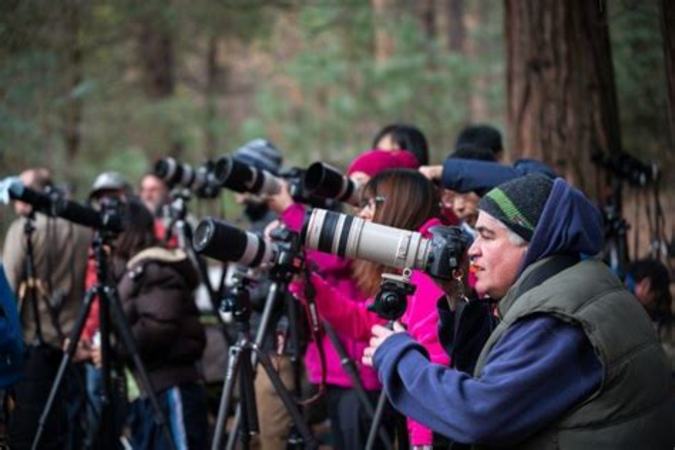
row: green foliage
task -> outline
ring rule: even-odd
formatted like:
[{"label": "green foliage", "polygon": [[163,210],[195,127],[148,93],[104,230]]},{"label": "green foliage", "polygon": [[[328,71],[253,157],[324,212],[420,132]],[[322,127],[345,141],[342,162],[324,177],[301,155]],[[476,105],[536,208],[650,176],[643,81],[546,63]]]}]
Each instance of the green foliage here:
[{"label": "green foliage", "polygon": [[[6,176],[34,164],[51,166],[56,178],[76,184],[81,199],[95,175],[105,169],[117,168],[134,181],[157,157],[172,153],[193,164],[200,164],[209,152],[230,152],[253,137],[267,136],[285,152],[287,165],[304,165],[320,158],[344,166],[359,152],[370,147],[373,135],[386,123],[405,121],[421,127],[431,143],[431,160],[438,163],[452,148],[456,134],[471,119],[470,103],[480,100],[484,112],[473,120],[492,122],[504,130],[506,90],[502,3],[489,0],[465,0],[466,11],[477,24],[466,35],[475,50],[466,55],[447,51],[442,29],[431,39],[423,28],[415,2],[391,1],[391,14],[382,20],[373,13],[370,0],[333,1],[188,0],[122,0],[115,2],[11,0],[0,2],[0,163]],[[657,3],[610,0],[610,24],[624,144],[633,153],[658,158],[667,141],[666,102]],[[172,41],[175,90],[165,98],[153,98],[144,91],[139,29],[143,23],[164,32]],[[74,161],[67,160],[64,136],[65,115],[73,105],[81,105],[80,142]],[[393,53],[384,61],[375,62],[375,30],[387,32],[393,39]],[[208,42],[220,44],[215,79],[206,80]],[[72,82],[74,67],[72,51],[74,41],[82,49],[78,82]]]},{"label": "green foliage", "polygon": [[[334,5],[323,7],[309,5],[298,8],[300,47],[293,56],[276,67],[276,71],[285,79],[291,80],[295,90],[279,89],[276,85],[264,86],[257,96],[258,116],[249,120],[248,126],[258,130],[266,124],[282,123],[286,125],[281,140],[282,147],[292,149],[294,162],[302,164],[321,158],[344,165],[358,153],[371,145],[372,136],[386,123],[403,121],[418,125],[429,138],[432,150],[432,160],[438,161],[451,150],[456,132],[468,121],[467,105],[473,77],[493,71],[494,67],[486,70],[486,64],[496,65],[490,52],[472,61],[463,55],[448,53],[440,39],[430,40],[423,31],[419,20],[408,7],[393,20],[376,24],[393,37],[395,52],[384,63],[377,63],[373,58],[374,20],[369,1],[350,3],[347,13]],[[501,121],[503,101],[490,94],[487,101],[492,115],[483,119]],[[497,82],[491,87],[503,95],[504,82]],[[503,73],[503,58],[497,58],[497,73]],[[303,101],[293,101],[299,96]]]}]

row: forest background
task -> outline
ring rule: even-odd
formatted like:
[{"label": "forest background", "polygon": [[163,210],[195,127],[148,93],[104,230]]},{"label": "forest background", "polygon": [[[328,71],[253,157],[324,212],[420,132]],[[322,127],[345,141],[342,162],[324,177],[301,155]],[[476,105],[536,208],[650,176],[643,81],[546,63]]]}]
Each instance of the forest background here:
[{"label": "forest background", "polygon": [[[169,155],[194,165],[232,151],[252,138],[266,137],[284,152],[285,165],[301,167],[319,159],[343,167],[358,153],[369,148],[374,135],[383,124],[402,121],[419,125],[430,141],[432,162],[439,163],[452,151],[457,132],[468,123],[491,123],[504,132],[507,162],[526,155],[542,158],[602,203],[603,196],[586,174],[599,172],[589,159],[595,149],[609,156],[625,152],[646,163],[660,166],[666,237],[672,239],[675,210],[673,176],[673,52],[674,2],[625,0],[540,0],[266,0],[150,0],[84,1],[1,0],[0,5],[0,165],[3,178],[34,165],[51,167],[57,182],[70,185],[77,200],[84,200],[95,175],[105,170],[119,170],[134,184],[156,159]],[[550,97],[536,97],[538,90],[559,82],[563,88],[576,82],[582,88],[557,100],[574,99],[567,115],[557,113],[545,133],[515,112],[525,99],[544,98],[529,114],[541,118],[551,109]],[[647,230],[643,208],[652,189],[625,187],[624,213],[634,230]],[[604,138],[562,139],[557,118],[582,130],[584,101],[591,123],[602,122]],[[195,215],[219,214],[231,220],[240,213],[226,192],[214,201],[194,201]],[[594,50],[605,34],[609,44],[600,50],[600,65],[583,65],[585,48]],[[601,28],[601,38],[583,35],[576,26],[590,17],[591,27]],[[531,83],[531,73],[548,74],[549,66],[562,77]],[[6,207],[0,210],[0,231],[14,217]],[[609,92],[613,102],[593,102],[597,91]],[[601,71],[612,86],[593,82],[594,73]],[[560,62],[535,55],[555,54],[558,48],[564,56]],[[645,253],[648,244],[635,242],[639,254]]]}]

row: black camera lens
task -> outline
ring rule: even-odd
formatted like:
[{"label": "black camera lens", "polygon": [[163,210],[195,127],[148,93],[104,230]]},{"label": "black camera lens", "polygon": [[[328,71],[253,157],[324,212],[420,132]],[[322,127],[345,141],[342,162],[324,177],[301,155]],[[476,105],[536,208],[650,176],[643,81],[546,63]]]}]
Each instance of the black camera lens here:
[{"label": "black camera lens", "polygon": [[165,181],[168,185],[173,186],[179,185],[190,189],[195,179],[196,171],[188,164],[178,162],[176,159],[169,157],[160,160],[155,163],[154,172],[157,176]]},{"label": "black camera lens", "polygon": [[281,188],[280,182],[278,178],[266,171],[240,162],[229,156],[223,156],[216,161],[213,171],[214,184],[242,193],[247,192],[255,194],[266,195],[273,195],[278,193]]},{"label": "black camera lens", "polygon": [[357,187],[356,183],[341,173],[336,169],[328,165],[321,162],[315,162],[309,166],[304,174],[303,181],[304,188],[308,194],[314,195],[318,197],[334,199],[352,204],[355,204],[357,200]]},{"label": "black camera lens", "polygon": [[221,261],[230,261],[253,267],[272,262],[274,255],[274,246],[266,242],[257,235],[239,229],[225,222],[218,221],[208,218],[201,221],[195,230],[193,242],[193,247],[196,252]]}]

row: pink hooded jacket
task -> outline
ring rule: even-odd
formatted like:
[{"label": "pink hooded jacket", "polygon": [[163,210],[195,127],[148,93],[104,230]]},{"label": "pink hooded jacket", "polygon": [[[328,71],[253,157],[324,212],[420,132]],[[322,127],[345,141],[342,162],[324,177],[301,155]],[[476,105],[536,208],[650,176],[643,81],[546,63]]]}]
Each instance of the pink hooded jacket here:
[{"label": "pink hooded jacket", "polygon": [[[358,288],[352,275],[351,262],[340,257],[317,251],[307,251],[306,256],[307,260],[317,267],[318,271],[313,273],[311,277],[320,279],[323,283],[344,294],[353,304],[364,303],[368,299]],[[381,388],[375,369],[361,364],[361,357],[369,342],[370,334],[358,340],[336,329],[339,338],[349,357],[356,363],[362,384],[366,390],[376,390]],[[321,343],[326,359],[326,384],[344,387],[352,387],[352,382],[342,366],[340,357],[328,337],[323,335]],[[309,381],[317,384],[321,382],[322,374],[321,364],[317,342],[311,341],[308,346],[305,356],[305,363]],[[305,208],[302,204],[292,204],[281,214],[280,219],[286,226],[295,231],[300,231],[304,220]],[[302,288],[299,283],[291,284],[291,291],[297,296],[301,296]],[[317,306],[323,293],[317,290],[316,295]]]},{"label": "pink hooded jacket", "polygon": [[[353,350],[359,353],[349,355],[359,364],[363,352],[370,338],[372,325],[387,322],[366,309],[373,299],[356,298],[317,273],[313,273],[310,278],[316,292],[316,303],[320,315],[333,326],[343,340],[354,342]],[[440,344],[437,333],[437,326],[439,319],[436,307],[437,300],[444,294],[442,290],[426,273],[416,270],[411,275],[411,283],[416,286],[416,290],[408,299],[407,308],[400,321],[408,328],[408,332],[428,351],[431,362],[448,366],[450,358]],[[408,428],[411,445],[431,445],[434,438],[431,430],[408,418]],[[429,228],[440,224],[439,219],[430,219],[418,230],[427,237]],[[297,283],[291,288],[294,293],[302,292],[302,287]],[[328,348],[326,352],[328,358]]]}]

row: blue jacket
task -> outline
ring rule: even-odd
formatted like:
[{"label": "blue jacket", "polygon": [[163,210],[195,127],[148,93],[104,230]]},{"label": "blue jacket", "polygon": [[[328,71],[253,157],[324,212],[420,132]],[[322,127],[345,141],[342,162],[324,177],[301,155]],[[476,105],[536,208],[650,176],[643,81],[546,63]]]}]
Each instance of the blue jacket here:
[{"label": "blue jacket", "polygon": [[0,390],[15,384],[22,377],[23,359],[24,348],[21,328],[15,299],[14,295],[5,275],[2,265],[0,265]]},{"label": "blue jacket", "polygon": [[556,176],[553,170],[542,162],[530,159],[522,159],[515,162],[513,166],[509,166],[489,161],[484,161],[454,158],[447,158],[443,164],[442,181],[443,187],[460,193],[475,192],[481,196],[494,187],[509,180],[531,173],[539,173],[552,178]]}]

